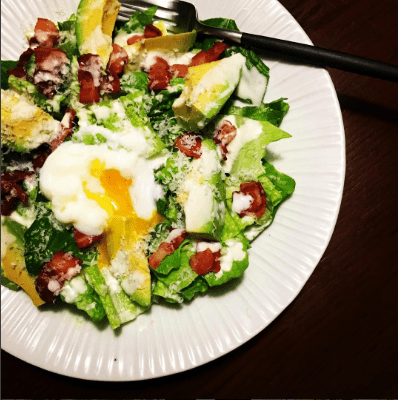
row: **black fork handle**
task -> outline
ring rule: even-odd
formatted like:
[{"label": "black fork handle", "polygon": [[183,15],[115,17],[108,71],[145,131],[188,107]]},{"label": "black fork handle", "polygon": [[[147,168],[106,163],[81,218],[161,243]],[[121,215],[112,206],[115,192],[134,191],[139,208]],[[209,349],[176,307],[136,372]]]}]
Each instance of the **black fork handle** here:
[{"label": "black fork handle", "polygon": [[322,67],[329,67],[394,82],[398,82],[398,67],[393,65],[369,59],[319,47],[292,42],[273,38],[250,34],[242,33],[240,44],[248,45],[284,55],[295,57]]}]

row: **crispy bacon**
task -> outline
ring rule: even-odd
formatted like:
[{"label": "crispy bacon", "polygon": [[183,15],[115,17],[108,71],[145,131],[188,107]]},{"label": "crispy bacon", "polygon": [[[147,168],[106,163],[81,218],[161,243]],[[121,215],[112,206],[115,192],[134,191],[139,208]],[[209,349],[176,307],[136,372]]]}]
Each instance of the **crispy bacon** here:
[{"label": "crispy bacon", "polygon": [[69,280],[79,273],[81,269],[82,260],[68,253],[62,251],[58,251],[54,255],[51,261],[45,264],[44,265],[35,281],[35,287],[41,299],[47,303],[53,303],[65,284],[65,280]]},{"label": "crispy bacon", "polygon": [[47,97],[52,98],[59,87],[63,80],[62,74],[66,74],[65,67],[69,61],[65,52],[57,48],[37,47],[34,51],[36,67],[33,77],[33,82],[38,89]]},{"label": "crispy bacon", "polygon": [[149,24],[145,26],[144,38],[153,38],[155,37],[162,36],[162,34],[161,30],[156,27],[152,24]]},{"label": "crispy bacon", "polygon": [[237,132],[237,128],[229,121],[226,120],[216,132],[213,139],[220,149],[223,160],[226,160],[228,151],[227,146],[236,136]]},{"label": "crispy bacon", "polygon": [[71,136],[73,128],[73,123],[76,116],[76,112],[72,109],[68,108],[67,109],[64,116],[61,122],[61,126],[59,134],[51,141],[42,145],[37,149],[33,151],[33,158],[32,160],[34,169],[36,170],[41,168],[44,164],[49,155],[61,144],[63,143],[66,138]]},{"label": "crispy bacon", "polygon": [[34,171],[20,171],[16,170],[11,172],[6,172],[1,175],[1,215],[9,216],[15,209],[20,201],[27,206],[29,199],[27,193],[22,190],[20,183],[28,177],[34,175]]},{"label": "crispy bacon", "polygon": [[218,41],[214,43],[213,47],[211,48],[207,51],[203,50],[194,56],[191,61],[190,66],[195,66],[214,61],[218,60],[220,56],[229,46],[223,42]]},{"label": "crispy bacon", "polygon": [[74,119],[76,116],[76,111],[72,109],[68,108],[67,109],[63,118],[61,122],[61,127],[58,136],[48,143],[50,147],[50,151],[53,152],[60,144],[64,142],[64,140],[72,134],[73,124]]},{"label": "crispy bacon", "polygon": [[170,234],[167,240],[161,243],[159,247],[154,253],[149,256],[148,261],[150,266],[154,269],[158,268],[161,263],[165,257],[173,253],[181,244],[188,235],[185,230],[180,230],[179,234],[176,237],[175,234]]},{"label": "crispy bacon", "polygon": [[99,101],[99,89],[101,82],[101,67],[102,65],[100,57],[97,55],[88,53],[83,55],[78,58],[79,69],[78,70],[78,81],[80,85],[80,94],[79,99],[81,103],[91,103]]},{"label": "crispy bacon", "polygon": [[201,148],[202,142],[200,138],[195,134],[190,132],[186,132],[178,137],[173,145],[176,147],[187,156],[193,157],[196,159],[200,158],[202,152]]},{"label": "crispy bacon", "polygon": [[148,76],[149,80],[148,89],[153,90],[159,90],[166,89],[169,84],[171,77],[172,79],[172,74],[170,71],[170,67],[167,61],[160,57],[156,57],[156,62],[150,68]]},{"label": "crispy bacon", "polygon": [[118,75],[113,75],[108,72],[103,77],[100,86],[100,92],[103,93],[107,93],[114,94],[120,92],[121,88],[120,83],[120,79]]},{"label": "crispy bacon", "polygon": [[188,65],[180,64],[173,64],[170,68],[170,72],[176,77],[185,77],[188,73]]},{"label": "crispy bacon", "polygon": [[21,55],[18,62],[16,67],[12,70],[8,70],[7,73],[8,76],[12,75],[18,78],[22,78],[26,79],[27,77],[27,72],[25,67],[27,63],[30,59],[33,53],[33,49],[29,49],[24,52]]},{"label": "crispy bacon", "polygon": [[241,218],[245,216],[254,216],[255,218],[259,218],[265,213],[266,207],[266,195],[263,187],[261,183],[252,181],[253,182],[242,183],[240,186],[240,192],[233,192],[238,194],[240,193],[251,196],[253,200],[249,207],[245,210],[238,214]]},{"label": "crispy bacon", "polygon": [[86,248],[99,241],[102,237],[102,235],[87,235],[81,232],[74,228],[74,237],[78,248],[81,249]]},{"label": "crispy bacon", "polygon": [[130,45],[131,45],[144,39],[145,39],[145,36],[143,35],[135,35],[131,37],[127,40],[127,44]]},{"label": "crispy bacon", "polygon": [[57,27],[53,22],[48,19],[38,18],[37,22],[35,26],[35,35],[30,39],[29,44],[31,49],[34,49],[38,47],[43,47],[50,48],[55,47],[58,43],[60,38],[59,31]]},{"label": "crispy bacon", "polygon": [[46,144],[46,143],[42,145],[37,149],[34,152],[33,160],[32,161],[34,169],[37,170],[41,168],[44,164],[46,160],[51,153],[52,152],[48,144]]},{"label": "crispy bacon", "polygon": [[109,71],[111,75],[118,75],[122,73],[124,67],[128,61],[128,55],[125,49],[122,47],[114,43],[112,46],[113,46],[113,51],[111,54],[108,67],[108,71]]},{"label": "crispy bacon", "polygon": [[198,252],[191,256],[189,262],[192,269],[199,275],[203,275],[209,272],[219,272],[221,268],[219,259],[222,253],[219,251],[213,253],[209,247],[206,250]]}]

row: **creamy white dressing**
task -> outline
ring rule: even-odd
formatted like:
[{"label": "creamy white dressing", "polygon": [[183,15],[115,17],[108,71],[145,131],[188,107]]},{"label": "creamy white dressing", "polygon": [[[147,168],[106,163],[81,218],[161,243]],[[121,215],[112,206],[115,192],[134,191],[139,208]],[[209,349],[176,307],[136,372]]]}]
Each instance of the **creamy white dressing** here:
[{"label": "creamy white dressing", "polygon": [[203,225],[212,220],[213,204],[214,201],[212,189],[207,183],[199,184],[196,179],[188,178],[183,182],[182,189],[183,193],[187,195],[187,200],[183,203],[186,219],[186,230],[189,232],[194,232],[199,230]]},{"label": "creamy white dressing", "polygon": [[138,271],[134,271],[134,272],[130,274],[122,281],[121,286],[125,292],[129,295],[133,295],[142,285],[146,279],[145,275]]},{"label": "creamy white dressing", "polygon": [[84,278],[80,276],[76,276],[71,280],[62,288],[61,292],[61,296],[62,296],[64,301],[68,303],[74,303],[78,301],[79,297],[80,294],[84,294],[88,289],[87,285]]},{"label": "creamy white dressing", "polygon": [[111,295],[115,295],[121,292],[122,289],[117,279],[113,276],[109,270],[109,268],[104,268],[100,270],[105,280],[107,286]]},{"label": "creamy white dressing", "polygon": [[259,72],[257,68],[253,66],[250,71],[244,63],[242,70],[242,75],[239,83],[236,90],[236,95],[243,99],[251,100],[253,106],[258,106],[262,103],[266,89],[267,85],[267,78]]},{"label": "creamy white dressing", "polygon": [[223,168],[226,173],[230,172],[233,164],[237,157],[242,147],[247,143],[257,138],[261,135],[263,128],[260,122],[255,120],[249,119],[244,119],[244,123],[238,127],[237,125],[235,116],[229,115],[224,118],[217,123],[216,129],[219,129],[225,121],[231,122],[237,129],[235,138],[228,144],[227,148],[228,150],[227,159],[224,164]]},{"label": "creamy white dressing", "polygon": [[249,195],[248,194],[246,195],[242,193],[233,193],[232,209],[235,213],[239,214],[243,211],[248,209],[252,203],[253,202],[253,198]]},{"label": "creamy white dressing", "polygon": [[206,251],[204,250],[209,249],[214,253],[215,253],[221,250],[222,246],[221,243],[217,242],[198,242],[196,246],[196,251],[199,252]]},{"label": "creamy white dressing", "polygon": [[221,269],[216,275],[217,279],[222,276],[223,272],[227,272],[231,270],[234,261],[242,261],[246,257],[246,253],[243,249],[243,244],[240,242],[233,239],[229,239],[225,243],[228,247],[222,249],[221,254],[220,261],[220,265]]}]

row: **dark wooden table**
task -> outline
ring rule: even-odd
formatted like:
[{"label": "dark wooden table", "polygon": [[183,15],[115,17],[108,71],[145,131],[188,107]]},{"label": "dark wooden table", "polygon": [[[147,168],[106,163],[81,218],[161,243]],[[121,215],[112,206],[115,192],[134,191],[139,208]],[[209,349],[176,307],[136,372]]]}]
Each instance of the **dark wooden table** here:
[{"label": "dark wooden table", "polygon": [[[392,398],[398,394],[397,366],[398,362],[398,302],[397,298],[398,278],[398,84],[332,70],[331,76],[337,91],[343,115],[346,135],[347,172],[341,210],[332,239],[321,261],[298,297],[269,327],[243,346],[215,361],[190,371],[168,377],[146,381],[126,383],[89,382],[60,376],[29,365],[2,351],[2,398],[40,397],[97,398],[216,398],[327,397]],[[398,5],[396,0],[280,0],[301,25],[316,45],[368,57],[398,65]]]}]

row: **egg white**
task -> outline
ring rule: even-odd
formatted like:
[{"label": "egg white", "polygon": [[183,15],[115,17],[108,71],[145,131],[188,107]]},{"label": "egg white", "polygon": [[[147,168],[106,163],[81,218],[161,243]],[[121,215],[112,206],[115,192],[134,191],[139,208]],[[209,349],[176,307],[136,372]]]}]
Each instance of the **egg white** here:
[{"label": "egg white", "polygon": [[82,143],[76,143],[69,141],[62,144],[49,156],[40,172],[40,187],[45,196],[52,201],[52,209],[57,220],[63,223],[70,223],[82,233],[90,235],[100,235],[107,227],[110,215],[96,200],[90,199],[87,195],[87,191],[97,194],[106,194],[98,178],[93,175],[91,169],[94,161],[101,163],[106,171],[112,169],[119,171],[121,176],[132,181],[128,189],[135,212],[139,218],[149,219],[156,209],[156,200],[160,198],[163,192],[160,186],[154,180],[154,170],[160,167],[165,161],[165,157],[146,159],[133,152],[122,149],[110,150],[106,144],[94,145],[89,146]]}]

